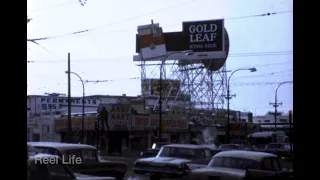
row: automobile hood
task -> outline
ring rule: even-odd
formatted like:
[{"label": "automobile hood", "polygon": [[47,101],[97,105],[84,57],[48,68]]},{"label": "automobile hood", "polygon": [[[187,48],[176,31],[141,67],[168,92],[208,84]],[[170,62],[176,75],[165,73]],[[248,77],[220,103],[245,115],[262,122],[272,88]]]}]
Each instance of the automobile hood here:
[{"label": "automobile hood", "polygon": [[74,173],[74,176],[75,174],[77,180],[115,180],[115,178],[113,177],[104,177],[100,176],[102,177],[98,176],[86,175],[87,174]]},{"label": "automobile hood", "polygon": [[229,168],[225,168],[215,167],[216,168],[208,167],[204,167],[206,168],[195,169],[191,171],[191,174],[195,177],[199,175],[203,175],[218,176],[218,177],[223,176],[227,176],[240,177],[244,178],[246,174],[246,170],[236,169]]},{"label": "automobile hood", "polygon": [[143,163],[154,164],[152,163],[161,164],[176,164],[187,163],[191,161],[187,159],[178,158],[162,157],[151,157],[149,158],[142,158],[137,160],[136,162]]}]

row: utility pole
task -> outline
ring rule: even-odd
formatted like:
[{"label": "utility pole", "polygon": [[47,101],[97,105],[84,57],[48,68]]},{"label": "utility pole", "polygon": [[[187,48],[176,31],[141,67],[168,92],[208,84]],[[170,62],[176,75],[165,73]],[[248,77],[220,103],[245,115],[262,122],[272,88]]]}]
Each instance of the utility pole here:
[{"label": "utility pole", "polygon": [[293,145],[292,147],[293,138],[292,123],[293,123],[292,120],[292,111],[289,111],[289,129],[290,137],[289,135],[290,149],[290,153],[293,154]]},{"label": "utility pole", "polygon": [[277,107],[280,105],[282,105],[282,103],[278,103],[277,100],[277,94],[278,90],[281,85],[289,83],[293,83],[293,81],[285,81],[281,83],[280,83],[276,89],[275,94],[275,99],[274,103],[270,103],[271,106],[272,104],[274,108],[275,106],[274,121],[275,130],[276,132],[277,124],[277,120],[276,122],[277,114]]},{"label": "utility pole", "polygon": [[70,53],[68,53],[68,127],[67,138],[69,143],[71,143],[73,138],[72,137],[72,131],[71,114],[71,75],[70,71],[71,73],[70,62]]},{"label": "utility pole", "polygon": [[274,117],[274,129],[276,132],[277,128],[277,116],[278,112],[277,111],[277,106],[278,108],[281,104],[282,106],[282,102],[278,103],[276,99],[274,103],[268,103],[271,105],[275,108]]},{"label": "utility pole", "polygon": [[[237,69],[232,72],[229,77],[227,81],[227,97],[226,95],[227,103],[227,118],[226,135],[226,144],[230,143],[229,142],[230,136],[229,138],[230,130],[230,100],[232,97],[230,94],[230,80],[232,76],[235,72],[241,71],[248,70],[251,72],[255,72],[258,70],[255,68],[239,68],[241,69]],[[234,97],[236,96],[234,95],[233,95]]]}]

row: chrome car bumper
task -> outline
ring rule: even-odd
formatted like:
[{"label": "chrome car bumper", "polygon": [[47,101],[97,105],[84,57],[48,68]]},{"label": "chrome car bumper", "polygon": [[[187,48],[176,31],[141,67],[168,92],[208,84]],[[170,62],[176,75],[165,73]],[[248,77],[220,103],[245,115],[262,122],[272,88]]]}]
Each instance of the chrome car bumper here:
[{"label": "chrome car bumper", "polygon": [[137,174],[141,175],[150,176],[156,175],[160,177],[164,177],[179,178],[186,176],[188,173],[188,171],[184,170],[179,171],[177,170],[165,170],[159,169],[145,168],[141,168],[133,167],[132,170],[133,171]]}]

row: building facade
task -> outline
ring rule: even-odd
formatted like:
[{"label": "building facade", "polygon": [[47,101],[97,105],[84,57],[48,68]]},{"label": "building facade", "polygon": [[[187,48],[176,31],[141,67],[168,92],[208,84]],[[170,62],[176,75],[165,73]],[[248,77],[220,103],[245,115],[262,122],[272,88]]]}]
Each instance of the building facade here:
[{"label": "building facade", "polygon": [[[267,112],[266,115],[262,116],[254,116],[253,118],[253,122],[260,125],[262,131],[267,130],[279,130],[287,132],[289,131],[290,127],[289,115],[284,113],[280,112],[277,113],[276,117],[274,112]],[[292,124],[293,122],[293,116],[292,118]],[[276,122],[275,119],[275,117],[276,118]]]},{"label": "building facade", "polygon": [[[163,105],[162,119],[160,124],[159,111],[156,105],[158,100],[157,97],[142,98],[139,96],[134,97],[130,96],[85,96],[84,137],[84,143],[104,147],[108,147],[115,144],[123,149],[135,150],[139,151],[146,148],[150,148],[155,141],[162,140],[173,143],[210,143],[217,142],[224,143],[226,134],[226,127],[227,121],[226,110],[219,110],[187,109],[176,101],[168,99],[166,106]],[[28,128],[28,140],[33,141],[60,141],[65,142],[70,139],[74,142],[82,142],[82,97],[73,97],[71,107],[72,118],[71,116],[72,133],[67,135],[68,126],[67,105],[67,97],[37,96],[28,96],[27,104],[28,106],[27,114],[29,127]],[[230,136],[234,139],[239,139],[243,138],[248,134],[256,131],[256,125],[248,121],[246,115],[238,111],[230,111]],[[99,118],[99,113],[103,106],[109,114],[107,120]],[[53,133],[52,137],[47,133]]]}]

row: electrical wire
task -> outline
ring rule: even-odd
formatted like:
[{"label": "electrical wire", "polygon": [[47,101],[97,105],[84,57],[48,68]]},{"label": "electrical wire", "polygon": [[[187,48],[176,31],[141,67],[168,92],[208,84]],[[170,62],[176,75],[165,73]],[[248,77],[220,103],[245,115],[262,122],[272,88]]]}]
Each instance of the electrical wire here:
[{"label": "electrical wire", "polygon": [[[39,38],[28,39],[28,41],[36,41],[52,39],[66,36],[75,35],[90,32],[88,31],[93,31],[98,29],[105,28],[105,27],[117,24],[122,23],[142,17],[153,14],[163,11],[183,5],[193,2],[195,0],[191,0],[180,4],[171,6],[161,9],[155,11],[151,13],[142,14],[134,17],[128,18],[123,20],[117,21],[103,25],[97,27],[85,29],[84,30],[76,31],[69,33],[68,33],[57,35],[50,36]],[[263,17],[267,16],[276,15],[280,14],[294,12],[291,10],[287,10],[289,11],[282,11],[270,13],[266,13],[254,15],[245,16],[229,18],[225,18],[225,20],[231,20],[247,18],[258,17]]]},{"label": "electrical wire", "polygon": [[171,6],[169,6],[165,8],[160,9],[152,12],[146,13],[136,16],[121,20],[110,23],[103,25],[95,27],[82,30],[78,31],[70,32],[72,33],[67,33],[59,35],[49,36],[41,38],[28,39],[28,40],[32,40],[36,41],[52,39],[54,38],[66,36],[75,35],[92,31],[110,26],[121,23],[125,23],[125,22],[137,19],[141,17],[143,17],[154,14],[160,12],[168,10],[172,8],[174,8],[190,3],[196,1],[194,0],[189,0],[191,1],[186,1],[186,2]]},{"label": "electrical wire", "polygon": [[[64,59],[58,56],[54,53],[43,46],[39,44],[39,43],[35,41],[30,41],[40,47],[47,52],[54,56],[60,60],[65,61]],[[53,59],[52,61],[54,62]]]},{"label": "electrical wire", "polygon": [[[278,55],[284,55],[291,54],[294,52],[292,51],[275,51],[271,52],[261,52],[243,53],[232,53],[231,52],[230,57],[244,57],[257,56],[261,56]],[[126,59],[130,58],[131,59],[133,57],[125,57],[121,58],[102,58],[86,60],[74,59],[73,60],[71,63],[88,62],[104,62],[117,61],[115,62],[122,61],[129,61]],[[47,62],[39,60],[29,60],[28,64],[29,63],[47,63]],[[52,62],[54,62],[53,60]]]},{"label": "electrical wire", "polygon": [[32,10],[28,11],[31,12],[37,12],[50,9],[55,8],[56,8],[69,5],[74,4],[79,2],[71,1],[69,2],[67,2],[55,5],[45,7]]},{"label": "electrical wire", "polygon": [[[251,65],[252,68],[252,66],[256,67],[260,67],[273,66],[287,64],[294,63],[291,61],[285,61],[287,62],[275,63],[266,64],[256,65]],[[235,69],[250,68],[247,66],[245,66],[234,68],[230,67],[230,69]]]}]

